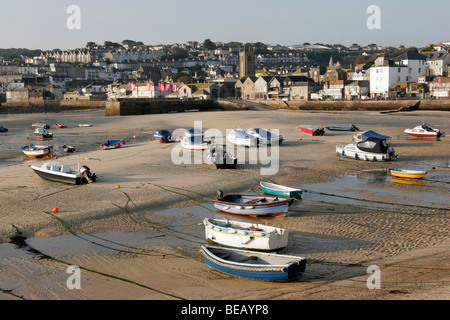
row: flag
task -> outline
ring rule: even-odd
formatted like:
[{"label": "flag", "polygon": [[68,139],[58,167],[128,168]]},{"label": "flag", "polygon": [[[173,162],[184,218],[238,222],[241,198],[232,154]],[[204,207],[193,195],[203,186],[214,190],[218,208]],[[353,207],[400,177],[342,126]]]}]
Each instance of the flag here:
[{"label": "flag", "polygon": [[163,91],[164,90],[163,85],[162,83],[159,83],[159,91]]},{"label": "flag", "polygon": [[147,91],[151,91],[152,87],[150,83],[148,81],[146,85],[147,87]]},{"label": "flag", "polygon": [[169,91],[170,89],[170,84],[166,84],[165,87],[165,91]]},{"label": "flag", "polygon": [[438,78],[439,85],[441,85],[441,77]]},{"label": "flag", "polygon": [[172,89],[173,92],[177,92],[178,90],[177,85],[173,84]]}]

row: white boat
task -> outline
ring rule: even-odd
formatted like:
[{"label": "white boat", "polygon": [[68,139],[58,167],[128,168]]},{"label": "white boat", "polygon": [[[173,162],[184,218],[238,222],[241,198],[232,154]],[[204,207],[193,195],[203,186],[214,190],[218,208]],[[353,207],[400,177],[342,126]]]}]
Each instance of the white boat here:
[{"label": "white boat", "polygon": [[208,142],[203,140],[201,136],[194,136],[188,137],[186,136],[181,139],[181,144],[184,149],[199,150],[204,150],[208,147]]},{"label": "white boat", "polygon": [[444,135],[444,132],[443,132],[438,129],[434,129],[424,124],[411,128],[409,128],[404,130],[404,132],[412,136],[421,137],[427,137],[436,138],[442,135]]},{"label": "white boat", "polygon": [[205,235],[206,239],[223,246],[237,248],[252,250],[271,251],[281,250],[287,246],[289,233],[287,229],[279,228],[263,225],[256,223],[251,223],[238,221],[234,221],[227,219],[221,219],[205,218],[203,222],[205,227]]},{"label": "white boat", "polygon": [[91,127],[94,125],[90,124],[80,124],[77,126],[82,127]]},{"label": "white boat", "polygon": [[245,132],[257,138],[257,144],[260,145],[270,145],[275,144],[282,145],[282,143],[284,139],[282,135],[280,135],[274,134],[264,129],[260,128],[251,128],[253,129],[249,129]]},{"label": "white boat", "polygon": [[208,143],[206,150],[206,162],[213,165],[218,169],[235,169],[237,165],[238,160],[237,159],[232,152],[226,151],[226,147],[220,147],[213,143]]},{"label": "white boat", "polygon": [[258,141],[256,137],[240,129],[234,129],[236,130],[231,130],[227,135],[226,137],[227,141],[235,145],[249,147],[255,147],[258,145]]},{"label": "white boat", "polygon": [[89,168],[87,166],[83,166],[77,170],[73,169],[68,165],[64,164],[59,161],[55,160],[51,160],[38,165],[32,165],[30,166],[34,171],[37,175],[44,179],[59,182],[78,185],[81,184],[95,182],[97,178],[96,173],[91,173]]},{"label": "white boat", "polygon": [[52,155],[53,147],[54,146],[48,145],[29,144],[31,145],[24,145],[20,147],[22,152],[27,156],[29,157],[33,157],[38,158],[36,157],[50,156]]},{"label": "white boat", "polygon": [[53,137],[53,133],[47,131],[46,129],[42,128],[36,128],[34,132],[34,136],[38,139],[46,139],[51,138]]},{"label": "white boat", "polygon": [[287,215],[289,207],[292,203],[293,199],[285,197],[261,195],[237,194],[224,195],[220,189],[219,191],[216,200],[214,200],[214,207],[218,210],[233,214],[255,217],[261,216],[278,217],[283,217]]},{"label": "white boat", "polygon": [[206,264],[209,268],[231,275],[254,280],[265,281],[283,282],[296,280],[304,273],[306,266],[306,259],[302,257],[286,255],[229,248],[209,246],[201,246],[201,250]]},{"label": "white boat", "polygon": [[359,142],[356,144],[349,144],[345,146],[336,146],[336,152],[340,157],[349,158],[357,160],[374,161],[386,161],[395,160],[398,158],[395,151],[392,147],[387,147],[382,145],[383,142],[365,141],[367,142]]}]

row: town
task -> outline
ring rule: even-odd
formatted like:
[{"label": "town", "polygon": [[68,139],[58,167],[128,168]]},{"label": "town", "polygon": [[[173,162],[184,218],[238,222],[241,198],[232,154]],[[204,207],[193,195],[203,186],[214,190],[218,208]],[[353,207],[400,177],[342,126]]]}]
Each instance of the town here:
[{"label": "town", "polygon": [[103,46],[89,41],[84,48],[69,50],[52,50],[0,49],[0,103],[4,106],[49,106],[61,103],[65,105],[103,104],[107,101],[129,99],[206,100],[240,100],[321,101],[409,99],[450,99],[450,41],[430,45],[423,48],[385,47],[374,44],[360,46],[356,43],[351,46],[306,43],[292,46],[268,45],[260,42],[243,44],[238,42],[220,43],[207,39],[202,43],[197,41],[168,45],[146,45],[139,41],[125,40],[120,43],[105,41]]}]

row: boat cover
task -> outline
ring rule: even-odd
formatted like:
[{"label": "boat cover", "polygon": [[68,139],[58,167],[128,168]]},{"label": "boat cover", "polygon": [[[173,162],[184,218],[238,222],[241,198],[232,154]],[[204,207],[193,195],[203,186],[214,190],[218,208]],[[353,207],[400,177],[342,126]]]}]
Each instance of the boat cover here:
[{"label": "boat cover", "polygon": [[361,141],[357,143],[357,147],[362,151],[366,152],[379,153],[387,153],[389,146],[386,140],[387,139],[381,139],[374,137],[366,137],[364,141]]}]

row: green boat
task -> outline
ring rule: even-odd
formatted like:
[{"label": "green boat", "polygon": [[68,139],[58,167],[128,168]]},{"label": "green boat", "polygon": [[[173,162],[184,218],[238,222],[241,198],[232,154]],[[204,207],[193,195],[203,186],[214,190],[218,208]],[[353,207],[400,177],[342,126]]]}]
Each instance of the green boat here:
[{"label": "green boat", "polygon": [[285,186],[270,183],[261,181],[260,184],[262,189],[265,193],[273,195],[278,196],[293,198],[300,199],[302,196],[302,190]]}]

